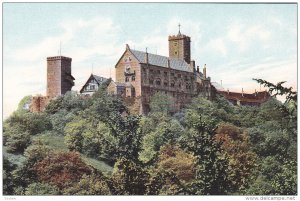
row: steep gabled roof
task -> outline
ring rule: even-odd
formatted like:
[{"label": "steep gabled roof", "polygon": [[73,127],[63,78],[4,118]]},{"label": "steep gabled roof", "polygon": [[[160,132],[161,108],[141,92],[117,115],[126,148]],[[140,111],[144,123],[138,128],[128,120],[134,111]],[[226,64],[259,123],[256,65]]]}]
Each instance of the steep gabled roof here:
[{"label": "steep gabled roof", "polygon": [[90,80],[95,79],[98,84],[99,85],[106,81],[107,80],[109,79],[103,77],[92,74],[91,74],[87,81],[86,82],[83,86],[80,91],[81,94],[82,92],[86,86],[90,81]]},{"label": "steep gabled roof", "polygon": [[[149,64],[157,66],[164,67],[168,68],[168,58],[170,62],[170,68],[172,69],[189,72],[193,72],[193,71],[189,64],[187,64],[184,60],[180,59],[172,59],[168,57],[154,54],[148,53],[148,60]],[[130,49],[130,50],[138,60],[141,63],[145,63],[145,56],[146,52],[135,50]]]}]

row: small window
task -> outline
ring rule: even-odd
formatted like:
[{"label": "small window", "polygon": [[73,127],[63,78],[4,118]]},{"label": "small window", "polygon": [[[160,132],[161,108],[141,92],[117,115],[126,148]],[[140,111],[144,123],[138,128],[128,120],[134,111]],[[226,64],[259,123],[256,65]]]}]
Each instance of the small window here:
[{"label": "small window", "polygon": [[167,77],[168,75],[168,73],[166,72],[164,72],[164,76]]},{"label": "small window", "polygon": [[168,86],[168,83],[166,82],[164,82],[164,86]]},{"label": "small window", "polygon": [[181,78],[181,74],[178,74],[178,78]]},{"label": "small window", "polygon": [[157,74],[160,74],[160,70],[157,70]]},{"label": "small window", "polygon": [[173,87],[175,87],[175,83],[173,82],[171,82],[170,86]]},{"label": "small window", "polygon": [[153,80],[149,80],[149,82],[152,86],[153,84]]},{"label": "small window", "polygon": [[171,76],[174,76],[174,73],[171,73]]},{"label": "small window", "polygon": [[181,87],[181,83],[180,82],[178,86],[179,86],[180,89]]},{"label": "small window", "polygon": [[135,81],[135,76],[132,76],[132,81]]},{"label": "small window", "polygon": [[150,73],[153,73],[153,69],[150,69]]},{"label": "small window", "polygon": [[177,51],[175,51],[175,55],[177,55]]},{"label": "small window", "polygon": [[125,82],[129,82],[129,78],[127,77],[125,77]]}]

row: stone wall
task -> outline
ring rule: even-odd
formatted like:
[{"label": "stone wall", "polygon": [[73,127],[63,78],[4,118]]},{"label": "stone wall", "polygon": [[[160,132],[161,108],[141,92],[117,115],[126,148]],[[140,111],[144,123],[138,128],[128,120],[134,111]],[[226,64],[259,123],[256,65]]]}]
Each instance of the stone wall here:
[{"label": "stone wall", "polygon": [[33,96],[31,102],[30,107],[30,111],[33,112],[42,112],[50,101],[51,98],[48,96]]}]

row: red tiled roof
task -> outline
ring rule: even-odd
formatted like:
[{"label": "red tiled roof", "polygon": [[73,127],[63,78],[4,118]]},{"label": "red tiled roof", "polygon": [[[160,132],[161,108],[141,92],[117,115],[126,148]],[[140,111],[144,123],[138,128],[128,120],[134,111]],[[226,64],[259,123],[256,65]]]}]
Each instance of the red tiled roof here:
[{"label": "red tiled roof", "polygon": [[266,91],[257,92],[252,94],[242,93],[235,92],[223,91],[217,91],[218,93],[223,95],[226,99],[231,100],[237,100],[241,102],[256,103],[262,103],[269,99],[270,98],[270,94]]}]

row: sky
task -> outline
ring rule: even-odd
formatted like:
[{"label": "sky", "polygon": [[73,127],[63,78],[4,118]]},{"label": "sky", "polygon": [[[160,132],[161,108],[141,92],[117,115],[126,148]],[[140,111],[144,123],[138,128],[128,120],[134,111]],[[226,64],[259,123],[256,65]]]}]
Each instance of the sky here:
[{"label": "sky", "polygon": [[243,87],[245,92],[253,93],[255,89],[259,91],[261,87],[251,78],[261,78],[274,83],[281,81],[287,81],[285,86],[291,86],[297,91],[297,4],[220,4],[186,3],[3,3],[3,118],[7,117],[16,109],[19,102],[26,95],[46,94],[46,57],[59,55],[60,44],[61,42],[61,55],[72,58],[72,74],[75,78],[75,85],[72,90],[79,91],[89,77],[91,73],[102,76],[115,78],[115,71],[114,67],[124,51],[127,43],[132,49],[145,51],[146,47],[150,53],[168,56],[168,36],[178,34],[178,24],[181,23],[181,33],[191,37],[191,56],[201,70],[206,63],[208,76],[215,82],[222,83],[223,88],[227,90],[241,92]]}]

